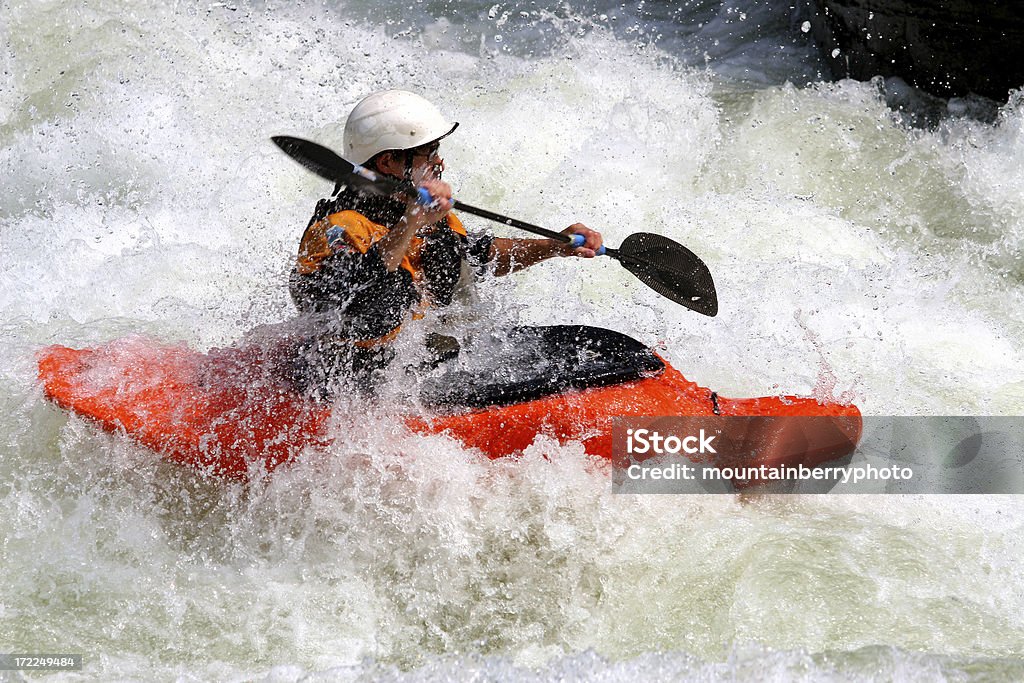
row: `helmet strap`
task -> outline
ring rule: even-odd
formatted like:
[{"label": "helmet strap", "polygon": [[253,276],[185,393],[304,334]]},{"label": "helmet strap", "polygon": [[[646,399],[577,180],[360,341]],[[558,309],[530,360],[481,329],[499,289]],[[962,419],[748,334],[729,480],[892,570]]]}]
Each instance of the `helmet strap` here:
[{"label": "helmet strap", "polygon": [[405,150],[405,166],[404,179],[408,182],[413,182],[412,174],[413,168],[413,162],[414,156],[412,150]]}]

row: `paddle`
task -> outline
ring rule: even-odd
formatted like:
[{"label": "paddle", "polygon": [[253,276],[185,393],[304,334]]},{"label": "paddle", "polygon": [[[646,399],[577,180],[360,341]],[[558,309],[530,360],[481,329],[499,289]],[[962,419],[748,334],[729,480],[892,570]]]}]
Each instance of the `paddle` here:
[{"label": "paddle", "polygon": [[[611,257],[655,291],[669,299],[701,314],[715,317],[718,309],[716,290],[708,267],[687,248],[663,236],[642,232],[629,235],[617,249],[603,247],[598,253]],[[368,193],[390,196],[402,195],[427,205],[434,200],[426,190],[348,162],[329,149],[311,141],[287,136],[274,136],[272,141],[286,153],[309,170],[328,180],[356,187]],[[567,235],[454,200],[452,208],[493,221],[562,242],[581,246],[585,239],[580,235]]]}]

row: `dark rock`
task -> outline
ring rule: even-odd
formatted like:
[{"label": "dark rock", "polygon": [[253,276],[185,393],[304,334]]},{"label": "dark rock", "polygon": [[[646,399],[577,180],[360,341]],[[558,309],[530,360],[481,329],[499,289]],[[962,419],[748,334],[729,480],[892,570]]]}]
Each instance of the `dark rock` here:
[{"label": "dark rock", "polygon": [[887,104],[909,126],[931,129],[937,127],[941,121],[951,118],[958,119],[967,118],[986,123],[993,123],[998,119],[1000,104],[996,101],[976,94],[946,99],[928,93],[907,83],[899,77],[889,77],[884,79],[880,76],[875,76],[872,81]]},{"label": "dark rock", "polygon": [[1024,8],[1017,2],[949,0],[811,0],[811,31],[835,77],[868,80],[875,76],[898,77],[923,90],[940,97],[960,97],[971,93],[1006,102],[1009,90],[1024,87]]}]

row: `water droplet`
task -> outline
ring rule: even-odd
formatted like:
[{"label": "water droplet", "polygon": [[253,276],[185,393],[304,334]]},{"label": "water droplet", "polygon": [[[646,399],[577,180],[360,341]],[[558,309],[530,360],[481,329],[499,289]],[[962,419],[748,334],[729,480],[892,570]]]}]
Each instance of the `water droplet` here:
[{"label": "water droplet", "polygon": [[805,33],[808,33],[811,29],[811,23],[808,21],[804,21],[801,26],[801,31]]}]

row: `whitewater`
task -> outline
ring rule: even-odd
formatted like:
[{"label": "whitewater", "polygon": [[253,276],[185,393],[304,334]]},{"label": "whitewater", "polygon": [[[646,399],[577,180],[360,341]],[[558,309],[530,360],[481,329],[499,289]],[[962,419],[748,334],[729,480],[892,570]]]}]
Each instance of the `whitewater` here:
[{"label": "whitewater", "polygon": [[[390,87],[416,89],[461,125],[444,146],[446,178],[463,201],[556,229],[578,221],[600,230],[613,247],[637,230],[664,234],[700,255],[716,279],[721,313],[706,319],[662,299],[608,259],[551,261],[511,277],[483,281],[469,313],[498,328],[521,324],[587,324],[621,331],[654,347],[689,378],[728,396],[801,394],[855,402],[867,416],[1024,414],[1024,95],[992,106],[994,121],[962,116],[971,107],[955,100],[934,126],[920,127],[885,104],[885,83],[830,82],[790,3],[741,0],[668,4],[437,2],[372,3],[172,2],[161,8],[117,0],[4,0],[0,13],[0,653],[82,653],[83,671],[45,673],[52,680],[739,680],[1018,680],[1024,676],[1024,512],[1015,496],[854,496],[616,495],[607,468],[586,458],[581,445],[539,439],[520,457],[491,462],[447,437],[412,435],[387,412],[340,401],[332,420],[333,445],[305,452],[297,464],[247,484],[203,477],[47,404],[36,381],[35,352],[51,343],[83,348],[135,333],[207,350],[294,315],[285,282],[314,203],[332,189],[275,149],[271,135],[303,136],[340,150],[345,115],[367,93]],[[516,234],[464,216],[468,227]]]}]

